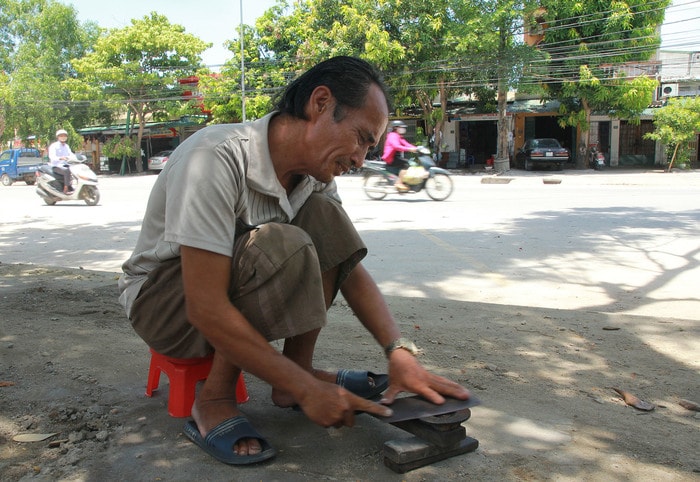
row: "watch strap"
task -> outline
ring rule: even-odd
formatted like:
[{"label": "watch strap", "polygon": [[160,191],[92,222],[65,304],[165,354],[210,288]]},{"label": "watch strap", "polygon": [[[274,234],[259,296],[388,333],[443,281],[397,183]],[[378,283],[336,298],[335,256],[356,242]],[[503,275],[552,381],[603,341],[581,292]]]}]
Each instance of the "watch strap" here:
[{"label": "watch strap", "polygon": [[387,358],[389,358],[392,352],[398,349],[404,349],[410,352],[414,356],[418,354],[418,349],[414,342],[406,338],[399,338],[394,340],[390,343],[384,347],[384,351]]}]

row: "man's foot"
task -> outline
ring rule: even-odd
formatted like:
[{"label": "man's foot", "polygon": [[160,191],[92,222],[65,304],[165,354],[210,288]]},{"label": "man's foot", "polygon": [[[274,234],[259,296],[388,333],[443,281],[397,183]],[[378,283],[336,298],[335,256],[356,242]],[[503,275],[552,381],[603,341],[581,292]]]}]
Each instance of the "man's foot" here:
[{"label": "man's foot", "polygon": [[400,191],[407,191],[410,189],[409,186],[406,185],[402,183],[397,183],[399,182],[395,183],[395,187]]},{"label": "man's foot", "polygon": [[[205,438],[209,431],[224,421],[241,415],[241,414],[235,399],[196,400],[192,410],[192,416],[198,428],[202,438]],[[261,453],[262,449],[259,439],[242,439],[233,445],[233,452],[238,455],[255,455]]]}]

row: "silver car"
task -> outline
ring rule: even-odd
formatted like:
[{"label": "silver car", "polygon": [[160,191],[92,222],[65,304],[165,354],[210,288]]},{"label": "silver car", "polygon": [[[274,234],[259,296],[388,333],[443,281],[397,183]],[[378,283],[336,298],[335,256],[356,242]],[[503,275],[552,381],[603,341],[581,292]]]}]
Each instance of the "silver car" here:
[{"label": "silver car", "polygon": [[165,165],[173,151],[171,150],[166,150],[157,153],[148,159],[148,170],[162,170],[165,166]]}]

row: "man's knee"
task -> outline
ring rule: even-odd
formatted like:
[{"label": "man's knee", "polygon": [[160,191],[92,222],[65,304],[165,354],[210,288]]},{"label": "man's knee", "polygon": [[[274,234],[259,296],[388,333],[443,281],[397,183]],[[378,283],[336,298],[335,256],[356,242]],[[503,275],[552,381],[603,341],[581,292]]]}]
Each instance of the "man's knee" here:
[{"label": "man's knee", "polygon": [[269,279],[281,276],[286,277],[293,276],[295,271],[319,270],[319,261],[311,237],[300,228],[287,224],[269,223],[260,226],[247,234],[235,244],[232,263],[232,269],[233,277],[230,295],[235,296],[237,292],[245,292],[256,289],[266,283]]},{"label": "man's knee", "polygon": [[266,254],[276,264],[282,263],[292,255],[309,247],[313,247],[313,242],[309,234],[302,229],[294,225],[277,223],[269,223],[259,226],[251,235],[251,240],[254,245]]}]

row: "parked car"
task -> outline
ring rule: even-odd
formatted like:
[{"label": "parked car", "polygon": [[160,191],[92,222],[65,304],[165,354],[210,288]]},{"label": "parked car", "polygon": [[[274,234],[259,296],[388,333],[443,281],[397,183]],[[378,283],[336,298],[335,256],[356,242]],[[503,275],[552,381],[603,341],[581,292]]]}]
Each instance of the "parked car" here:
[{"label": "parked car", "polygon": [[165,150],[158,153],[152,156],[148,160],[148,170],[162,170],[165,166],[165,165],[173,151],[171,150]]},{"label": "parked car", "polygon": [[23,181],[28,185],[33,185],[36,180],[35,172],[44,164],[40,153],[37,149],[27,148],[20,148],[18,149],[11,149],[4,151],[0,154],[0,182],[5,186],[9,186],[16,181]]},{"label": "parked car", "polygon": [[535,139],[528,139],[516,155],[516,167],[522,168],[528,171],[532,169],[533,165],[546,165],[555,166],[557,170],[562,168],[562,164],[570,161],[570,154],[569,150],[561,146],[558,140],[551,138],[539,138]]}]

